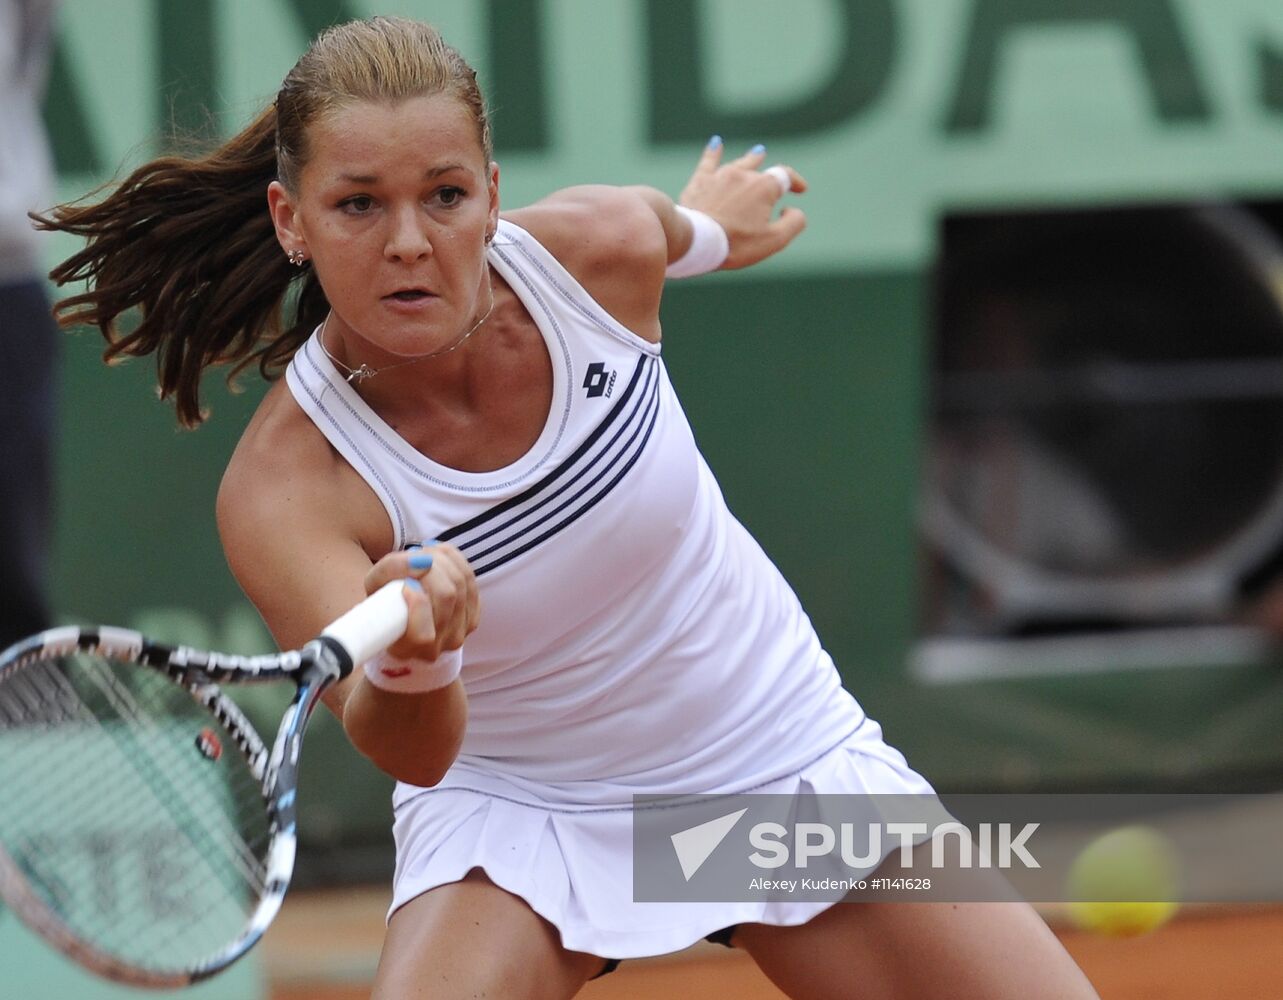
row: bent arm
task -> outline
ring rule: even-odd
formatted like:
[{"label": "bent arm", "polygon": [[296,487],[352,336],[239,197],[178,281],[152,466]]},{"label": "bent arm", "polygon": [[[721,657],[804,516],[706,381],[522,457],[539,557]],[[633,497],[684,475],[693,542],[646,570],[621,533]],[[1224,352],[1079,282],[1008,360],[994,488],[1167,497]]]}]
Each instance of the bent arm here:
[{"label": "bent arm", "polygon": [[466,727],[467,702],[461,681],[456,679],[444,687],[425,693],[405,693],[385,690],[374,685],[358,670],[344,682],[348,686],[341,694],[342,703],[338,710],[346,733],[354,746],[384,772],[401,781],[428,788],[438,783],[457,757]]},{"label": "bent arm", "polygon": [[[774,174],[761,171],[765,152],[753,151],[728,163],[721,163],[721,145],[710,144],[704,151],[678,202],[652,186],[582,185],[559,190],[529,206],[504,214],[513,222],[532,233],[611,315],[639,336],[656,343],[660,340],[659,306],[667,268],[690,252],[695,230],[689,217],[679,206],[704,214],[727,235],[727,254],[709,269],[745,268],[782,250],[806,227],[805,214],[791,205],[775,215],[775,207],[784,193]],[[807,182],[791,168],[783,167],[793,193],[805,192]]]},{"label": "bent arm", "polygon": [[692,222],[685,214],[679,211],[677,202],[664,192],[654,187],[642,186],[632,186],[624,189],[639,198],[655,216],[663,233],[665,248],[665,264],[671,264],[680,259],[689,251],[694,234]]},{"label": "bent arm", "polygon": [[[432,659],[444,648],[455,649],[475,624],[475,581],[470,595],[452,556],[440,557],[428,571],[410,569],[407,553],[394,553],[374,564],[362,543],[359,522],[367,503],[344,478],[321,436],[309,427],[317,442],[256,417],[224,475],[217,502],[218,527],[231,571],[282,649],[299,648],[379,585],[398,576],[419,577],[422,589],[404,588],[410,617],[405,636],[390,648],[398,656]],[[382,770],[402,781],[424,786],[438,783],[458,754],[466,725],[467,700],[458,678],[436,690],[409,694],[375,687],[358,664],[351,675],[325,693],[325,703],[341,719],[351,743]]]}]

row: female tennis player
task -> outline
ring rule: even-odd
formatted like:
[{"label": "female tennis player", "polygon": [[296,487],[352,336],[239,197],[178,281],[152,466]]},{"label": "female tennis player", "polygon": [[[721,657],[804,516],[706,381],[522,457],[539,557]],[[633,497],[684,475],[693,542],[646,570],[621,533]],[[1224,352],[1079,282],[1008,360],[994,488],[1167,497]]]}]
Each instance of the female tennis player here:
[{"label": "female tennis player", "polygon": [[[198,379],[210,365],[285,367],[243,435],[218,494],[218,522],[231,568],[283,647],[299,645],[351,604],[388,581],[405,578],[411,625],[396,646],[349,677],[329,698],[355,746],[399,781],[395,794],[396,867],[393,904],[374,997],[569,997],[620,959],[677,951],[707,936],[746,950],[790,997],[1094,997],[1092,989],[1033,910],[1022,904],[633,903],[629,802],[634,794],[929,792],[842,685],[792,591],[726,506],[695,445],[660,359],[659,305],[665,278],[751,265],[783,249],[805,226],[798,209],[775,210],[782,193],[807,187],[790,167],[765,168],[760,147],[727,163],[716,140],[704,152],[679,204],[652,188],[572,187],[502,215],[487,118],[472,70],[428,25],[377,17],[327,30],[291,70],[270,109],[205,159],[162,158],[139,169],[100,204],[58,208],[43,223],[90,240],[54,277],[90,276],[91,290],[60,304],[61,320],[98,324],[115,354],[158,354],[161,389],[188,425],[200,422]],[[137,304],[144,319],[131,333],[115,328],[120,313]]]}]

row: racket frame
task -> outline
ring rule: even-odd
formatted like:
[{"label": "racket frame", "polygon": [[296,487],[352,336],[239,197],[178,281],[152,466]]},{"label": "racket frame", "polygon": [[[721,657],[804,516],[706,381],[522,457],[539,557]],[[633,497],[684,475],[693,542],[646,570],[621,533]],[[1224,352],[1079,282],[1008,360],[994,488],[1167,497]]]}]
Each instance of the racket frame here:
[{"label": "racket frame", "polygon": [[[137,632],[121,628],[64,626],[44,631],[11,647],[0,658],[0,681],[32,664],[78,653],[99,655],[156,670],[184,689],[219,721],[244,757],[263,796],[271,838],[264,862],[265,887],[242,932],[225,946],[188,969],[165,969],[133,964],[86,943],[76,935],[32,888],[20,864],[0,845],[0,897],[26,925],[82,967],[114,982],[147,988],[172,989],[191,985],[217,974],[248,952],[261,938],[280,909],[291,879],[297,852],[297,793],[302,737],[308,721],[325,690],[351,672],[352,658],[338,641],[325,635],[294,651],[258,656],[240,656],[154,642]],[[296,684],[294,696],[284,713],[270,752],[239,706],[222,692],[219,683],[277,682],[288,679]]]}]

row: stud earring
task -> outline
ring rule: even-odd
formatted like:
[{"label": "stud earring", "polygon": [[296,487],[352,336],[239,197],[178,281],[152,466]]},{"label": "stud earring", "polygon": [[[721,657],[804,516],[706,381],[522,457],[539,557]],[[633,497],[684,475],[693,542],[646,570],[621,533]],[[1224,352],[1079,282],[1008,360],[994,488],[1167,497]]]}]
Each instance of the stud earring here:
[{"label": "stud earring", "polygon": [[307,259],[305,252],[300,249],[292,249],[287,254],[287,258],[291,264],[297,267],[302,267]]}]

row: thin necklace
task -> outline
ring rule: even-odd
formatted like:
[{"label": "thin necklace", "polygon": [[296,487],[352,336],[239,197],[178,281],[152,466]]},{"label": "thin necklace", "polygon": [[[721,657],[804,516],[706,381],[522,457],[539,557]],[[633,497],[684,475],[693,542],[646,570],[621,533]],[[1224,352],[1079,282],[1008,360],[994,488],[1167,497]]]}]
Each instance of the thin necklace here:
[{"label": "thin necklace", "polygon": [[331,362],[345,373],[345,381],[349,384],[359,385],[366,380],[389,370],[416,363],[447,354],[457,349],[490,317],[495,304],[492,283],[489,283],[489,306],[481,318],[451,345],[431,353],[418,356],[375,369],[363,363],[354,369],[337,359],[325,346],[324,339],[330,313],[324,321],[318,335],[318,341],[322,351]]}]

